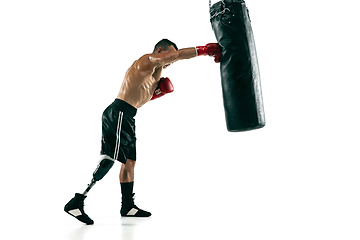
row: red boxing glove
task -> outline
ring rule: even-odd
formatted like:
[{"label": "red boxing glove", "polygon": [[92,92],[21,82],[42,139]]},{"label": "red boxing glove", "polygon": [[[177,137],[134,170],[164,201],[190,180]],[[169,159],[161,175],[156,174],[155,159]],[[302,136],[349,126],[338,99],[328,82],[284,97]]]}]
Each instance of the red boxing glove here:
[{"label": "red boxing glove", "polygon": [[174,88],[169,78],[165,77],[167,78],[161,77],[158,85],[153,94],[152,98],[149,100],[153,100],[163,96],[164,95],[168,93],[170,93],[174,91]]},{"label": "red boxing glove", "polygon": [[215,57],[215,59],[214,59],[216,63],[219,63],[221,58],[221,48],[219,44],[217,43],[210,43],[205,46],[200,46],[196,47],[197,55],[200,56],[206,55]]}]

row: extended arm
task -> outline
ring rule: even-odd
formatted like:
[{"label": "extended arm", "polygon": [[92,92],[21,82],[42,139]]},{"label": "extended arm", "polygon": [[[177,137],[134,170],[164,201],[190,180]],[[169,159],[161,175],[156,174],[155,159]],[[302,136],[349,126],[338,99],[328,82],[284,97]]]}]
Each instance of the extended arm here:
[{"label": "extended arm", "polygon": [[177,51],[171,52],[161,53],[157,54],[153,54],[149,56],[149,60],[156,66],[163,66],[174,63],[175,62],[179,60],[189,59],[197,56],[196,48],[184,48]]},{"label": "extended arm", "polygon": [[184,48],[176,51],[154,54],[149,54],[145,55],[139,59],[138,65],[140,69],[147,70],[152,70],[157,67],[163,67],[167,65],[171,64],[179,60],[189,59],[197,56],[201,56],[206,55],[215,57],[215,62],[218,63],[220,62],[221,54],[221,47],[216,43],[210,43],[205,46],[201,46],[190,48]]},{"label": "extended arm", "polygon": [[215,62],[218,63],[220,62],[221,54],[221,49],[218,43],[211,43],[204,46],[199,46],[195,48],[184,48],[177,51],[157,54],[153,54],[149,56],[149,60],[156,66],[164,66],[175,62],[179,60],[188,59],[198,56],[201,56],[206,55],[215,57]]}]

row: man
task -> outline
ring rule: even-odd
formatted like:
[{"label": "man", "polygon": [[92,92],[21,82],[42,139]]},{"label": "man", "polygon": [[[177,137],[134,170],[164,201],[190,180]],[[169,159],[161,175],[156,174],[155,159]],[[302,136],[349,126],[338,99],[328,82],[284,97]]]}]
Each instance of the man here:
[{"label": "man", "polygon": [[134,175],[134,169],[136,161],[135,117],[138,108],[142,107],[146,103],[151,100],[155,99],[173,91],[172,84],[168,78],[161,78],[162,70],[178,60],[188,59],[202,55],[207,55],[215,57],[215,62],[220,62],[221,50],[218,44],[214,43],[202,47],[178,49],[176,44],[166,39],[163,39],[157,43],[152,54],[145,54],[133,63],[126,73],[118,95],[114,102],[105,109],[102,118],[102,130],[101,153],[100,163],[93,174],[93,179],[83,194],[76,193],[74,198],[69,201],[63,210],[80,221],[87,224],[94,224],[93,220],[85,213],[83,207],[86,196],[95,183],[103,178],[113,165],[115,160],[122,162],[119,177],[122,195],[122,206],[120,212],[121,216],[128,217],[148,217],[152,214],[139,208],[134,203],[133,197]]}]

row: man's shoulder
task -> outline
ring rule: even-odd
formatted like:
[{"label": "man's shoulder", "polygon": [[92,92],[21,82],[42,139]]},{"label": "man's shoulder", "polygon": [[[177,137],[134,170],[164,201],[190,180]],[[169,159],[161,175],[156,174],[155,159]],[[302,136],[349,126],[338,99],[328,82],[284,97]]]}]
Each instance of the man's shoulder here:
[{"label": "man's shoulder", "polygon": [[152,54],[146,54],[142,56],[136,61],[136,68],[140,71],[153,71],[155,67],[151,60]]}]

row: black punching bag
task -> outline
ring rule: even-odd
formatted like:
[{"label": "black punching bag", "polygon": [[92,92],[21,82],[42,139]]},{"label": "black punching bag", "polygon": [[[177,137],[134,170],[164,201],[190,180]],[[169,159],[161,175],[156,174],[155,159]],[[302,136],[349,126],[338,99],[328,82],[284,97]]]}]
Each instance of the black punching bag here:
[{"label": "black punching bag", "polygon": [[228,131],[235,132],[246,131],[261,128],[265,126],[265,121],[258,63],[253,34],[249,17],[248,10],[243,0],[224,0],[213,4],[213,7],[210,2],[210,19],[216,38],[222,49],[222,54],[220,66],[224,108],[225,112],[226,122]]}]

